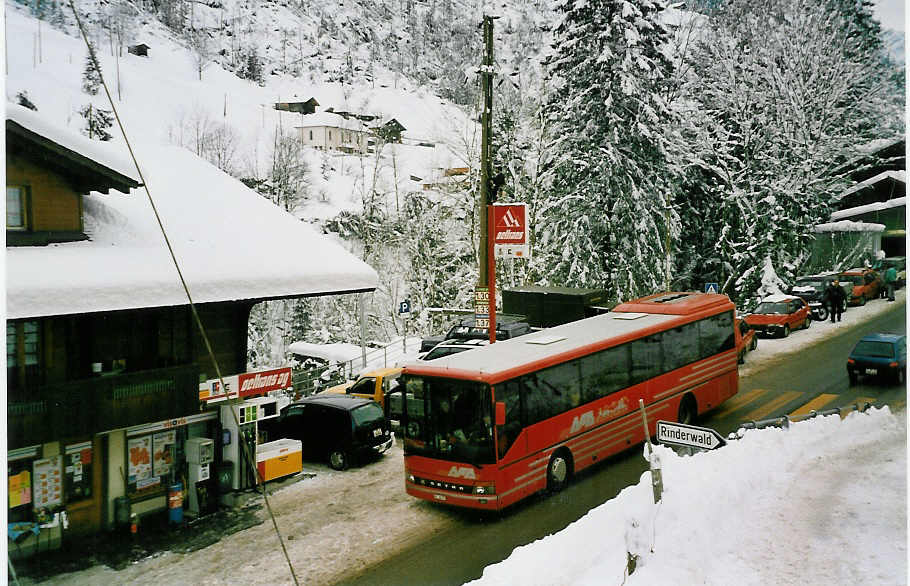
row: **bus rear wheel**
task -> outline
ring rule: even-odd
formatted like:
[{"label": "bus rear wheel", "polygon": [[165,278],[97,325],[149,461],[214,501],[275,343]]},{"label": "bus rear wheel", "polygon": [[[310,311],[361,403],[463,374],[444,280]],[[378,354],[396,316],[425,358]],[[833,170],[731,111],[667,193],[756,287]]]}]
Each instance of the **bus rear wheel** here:
[{"label": "bus rear wheel", "polygon": [[694,424],[697,416],[697,406],[692,395],[686,395],[682,400],[679,407],[678,416],[678,422],[684,424]]},{"label": "bus rear wheel", "polygon": [[570,454],[565,450],[559,450],[551,456],[547,469],[547,491],[551,493],[559,492],[565,488],[568,483],[571,473],[572,463]]}]

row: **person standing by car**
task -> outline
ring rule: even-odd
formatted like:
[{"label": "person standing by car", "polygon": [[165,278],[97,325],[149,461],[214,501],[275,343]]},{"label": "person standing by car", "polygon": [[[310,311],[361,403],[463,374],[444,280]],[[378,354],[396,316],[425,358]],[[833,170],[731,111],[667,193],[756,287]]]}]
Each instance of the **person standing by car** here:
[{"label": "person standing by car", "polygon": [[897,279],[897,272],[894,266],[890,266],[884,273],[884,278],[885,286],[887,291],[888,301],[891,302],[895,301],[895,283]]},{"label": "person standing by car", "polygon": [[834,279],[828,286],[826,289],[825,294],[830,307],[831,322],[834,323],[835,321],[840,322],[844,304],[846,297],[844,292],[839,283],[839,279]]}]

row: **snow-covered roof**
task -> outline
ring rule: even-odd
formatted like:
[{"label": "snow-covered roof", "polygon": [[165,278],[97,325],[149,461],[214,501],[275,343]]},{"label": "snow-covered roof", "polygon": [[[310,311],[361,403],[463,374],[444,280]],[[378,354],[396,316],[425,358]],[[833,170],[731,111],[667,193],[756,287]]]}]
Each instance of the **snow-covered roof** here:
[{"label": "snow-covered roof", "polygon": [[814,225],[813,231],[817,233],[842,232],[883,232],[885,229],[885,225],[877,223],[860,222],[847,220],[841,220],[839,221]]},{"label": "snow-covered roof", "polygon": [[881,202],[875,202],[851,208],[841,210],[831,213],[831,220],[839,220],[857,216],[876,211],[881,211],[898,207],[902,207],[906,206],[906,197],[900,197]]},{"label": "snow-covered roof", "polygon": [[330,127],[363,132],[369,131],[369,127],[358,119],[354,118],[345,119],[342,115],[328,112],[318,112],[312,114],[304,115],[300,120],[299,128],[324,127]]},{"label": "snow-covered roof", "polygon": [[890,138],[883,138],[875,139],[857,147],[860,152],[867,154],[876,152],[892,146],[896,146],[906,139],[903,137],[892,137]]},{"label": "snow-covered roof", "polygon": [[104,142],[92,140],[66,129],[55,126],[46,121],[36,112],[17,104],[6,103],[6,120],[14,122],[24,128],[72,152],[138,183],[139,176],[126,148],[123,143]]},{"label": "snow-covered roof", "polygon": [[[136,146],[141,168],[193,299],[197,303],[331,294],[373,290],[378,282],[377,272],[310,225],[300,221],[208,163],[180,147]],[[38,247],[8,247],[6,251],[7,315],[9,319],[188,304],[144,189],[133,189],[130,196],[93,193],[84,197],[84,222],[89,240]]]},{"label": "snow-covered roof", "polygon": [[841,193],[839,197],[842,198],[856,192],[867,188],[887,179],[891,179],[906,184],[906,170],[888,170],[890,171],[885,171],[858,183]]}]

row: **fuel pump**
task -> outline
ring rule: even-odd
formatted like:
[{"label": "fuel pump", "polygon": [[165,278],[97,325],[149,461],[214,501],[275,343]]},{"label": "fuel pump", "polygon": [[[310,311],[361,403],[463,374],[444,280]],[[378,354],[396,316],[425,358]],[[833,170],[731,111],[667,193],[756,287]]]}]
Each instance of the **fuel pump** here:
[{"label": "fuel pump", "polygon": [[[225,432],[225,439],[223,449],[223,461],[231,463],[232,475],[231,488],[235,491],[253,487],[256,483],[255,469],[257,449],[258,421],[278,416],[277,399],[269,397],[258,397],[219,407],[222,428]],[[252,457],[252,466],[247,459]]]},{"label": "fuel pump", "polygon": [[211,473],[210,467],[214,459],[214,443],[212,439],[206,438],[191,438],[186,440],[185,450],[188,467],[188,514],[197,516],[210,511],[211,503],[210,479]]}]

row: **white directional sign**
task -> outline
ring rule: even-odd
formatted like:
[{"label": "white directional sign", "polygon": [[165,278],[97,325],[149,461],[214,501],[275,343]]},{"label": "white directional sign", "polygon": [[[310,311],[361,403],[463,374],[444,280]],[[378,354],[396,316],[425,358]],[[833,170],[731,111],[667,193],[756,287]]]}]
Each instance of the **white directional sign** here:
[{"label": "white directional sign", "polygon": [[658,421],[656,438],[662,443],[693,447],[705,450],[713,450],[726,444],[724,438],[713,429],[694,426],[674,422]]}]

